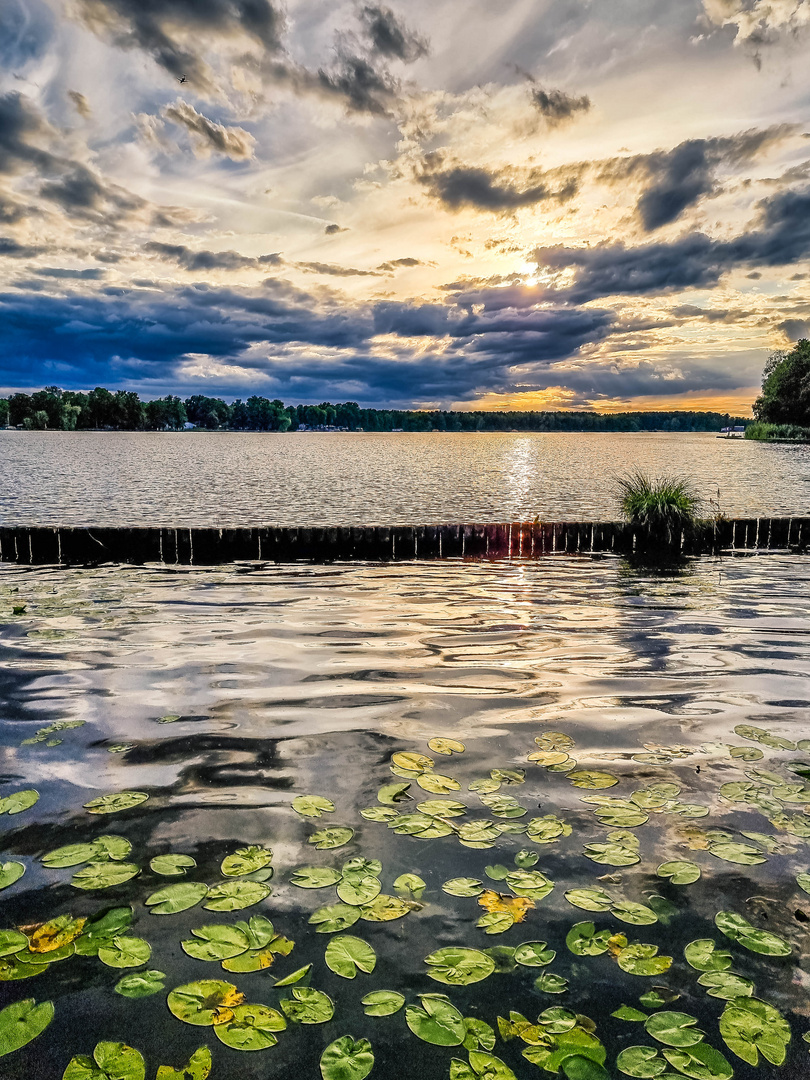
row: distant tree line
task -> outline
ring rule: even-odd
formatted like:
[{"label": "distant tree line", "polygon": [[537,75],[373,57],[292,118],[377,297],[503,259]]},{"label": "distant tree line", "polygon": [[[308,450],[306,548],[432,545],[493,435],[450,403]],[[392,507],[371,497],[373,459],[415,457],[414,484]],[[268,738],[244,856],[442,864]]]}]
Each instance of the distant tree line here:
[{"label": "distant tree line", "polygon": [[286,405],[281,400],[255,396],[229,403],[221,399],[196,394],[183,400],[173,395],[142,402],[136,392],[96,388],[88,393],[62,390],[53,385],[31,394],[18,393],[0,401],[0,425],[36,430],[179,430],[189,423],[198,428],[211,430],[276,431],[334,428],[370,431],[604,431],[709,431],[733,424],[745,424],[747,420],[724,413],[688,411],[639,411],[606,414],[588,411],[523,412],[487,411],[402,410],[361,408],[356,402]]}]

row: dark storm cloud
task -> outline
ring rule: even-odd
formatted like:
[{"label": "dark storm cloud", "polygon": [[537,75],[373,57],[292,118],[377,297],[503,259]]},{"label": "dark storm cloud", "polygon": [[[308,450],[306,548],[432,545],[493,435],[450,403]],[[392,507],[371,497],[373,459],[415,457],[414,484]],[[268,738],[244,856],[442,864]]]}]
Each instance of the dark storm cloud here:
[{"label": "dark storm cloud", "polygon": [[688,207],[694,205],[702,198],[719,190],[717,172],[720,167],[736,168],[750,163],[763,151],[797,131],[796,125],[781,124],[767,129],[746,131],[730,137],[686,140],[669,151],[660,151],[604,162],[598,174],[600,179],[613,183],[624,183],[636,174],[649,179],[637,203],[636,209],[645,231],[651,232],[678,219]]},{"label": "dark storm cloud", "polygon": [[400,60],[406,63],[412,63],[429,52],[429,45],[428,41],[404,25],[390,8],[368,5],[361,8],[360,17],[365,32],[376,52],[385,57]]},{"label": "dark storm cloud", "polygon": [[299,85],[319,90],[323,96],[341,99],[348,111],[381,116],[388,115],[399,91],[399,83],[383,68],[377,68],[370,59],[350,53],[339,52],[336,66],[329,70],[320,67],[314,80],[308,75],[299,77]]},{"label": "dark storm cloud", "polygon": [[26,244],[22,244],[10,237],[0,237],[0,257],[21,258],[29,258],[34,257],[46,249],[37,246]]},{"label": "dark storm cloud", "polygon": [[40,269],[34,269],[33,273],[39,276],[53,279],[74,280],[101,280],[106,274],[106,270],[99,268],[88,268],[80,270],[65,268],[42,268]]},{"label": "dark storm cloud", "polygon": [[176,264],[186,270],[194,272],[209,270],[217,270],[262,269],[268,266],[280,265],[283,261],[282,257],[277,253],[268,254],[255,258],[243,255],[233,250],[215,252],[207,250],[194,250],[182,245],[175,245],[152,241],[144,244],[144,251]]},{"label": "dark storm cloud", "polygon": [[574,119],[577,114],[588,112],[591,107],[591,101],[587,95],[577,96],[570,95],[559,89],[545,90],[539,87],[534,87],[531,93],[533,105],[551,126],[558,126]]},{"label": "dark storm cloud", "polygon": [[92,30],[124,49],[140,49],[152,56],[155,62],[176,78],[186,76],[188,82],[199,89],[210,90],[211,80],[202,52],[209,42],[225,43],[229,40],[249,39],[271,54],[279,51],[285,24],[283,13],[267,0],[78,0],[77,12]]},{"label": "dark storm cloud", "polygon": [[0,174],[13,175],[31,167],[48,170],[58,165],[59,159],[38,144],[51,136],[51,129],[29,99],[17,92],[0,97]]},{"label": "dark storm cloud", "polygon": [[247,160],[253,157],[255,140],[247,131],[239,127],[230,127],[214,122],[199,112],[190,104],[180,99],[162,110],[163,117],[185,128],[191,133],[195,149],[203,154],[218,153],[237,161]]},{"label": "dark storm cloud", "polygon": [[118,186],[107,183],[85,165],[74,162],[56,179],[42,183],[39,188],[39,194],[44,198],[59,205],[68,216],[93,220],[114,226],[123,218],[147,207],[146,201]]},{"label": "dark storm cloud", "polygon": [[417,174],[417,180],[428,189],[429,194],[450,210],[457,211],[464,207],[471,207],[478,210],[502,213],[548,201],[564,202],[572,198],[578,191],[578,166],[571,169],[567,175],[561,175],[559,186],[552,186],[557,177],[538,169],[523,170],[517,173],[511,170],[491,170],[448,162],[439,151],[425,155],[421,170]]},{"label": "dark storm cloud", "polygon": [[702,233],[692,233],[671,241],[627,247],[624,243],[605,243],[592,248],[568,248],[561,246],[535,249],[535,257],[540,265],[552,270],[574,270],[574,282],[555,291],[576,304],[612,295],[665,293],[690,288],[711,288],[717,284],[722,274],[735,268],[751,266],[787,266],[810,256],[810,187],[794,191],[782,191],[758,203],[759,216],[752,229],[730,240],[716,240]]}]

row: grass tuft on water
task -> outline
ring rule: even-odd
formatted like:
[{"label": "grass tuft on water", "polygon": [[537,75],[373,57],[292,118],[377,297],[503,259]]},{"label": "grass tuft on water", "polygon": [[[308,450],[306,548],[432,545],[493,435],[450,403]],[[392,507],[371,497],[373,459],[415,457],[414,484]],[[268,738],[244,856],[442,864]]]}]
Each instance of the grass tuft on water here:
[{"label": "grass tuft on water", "polygon": [[681,532],[690,532],[697,525],[701,502],[690,478],[674,476],[651,476],[636,470],[616,480],[617,495],[621,512],[630,524],[643,530],[649,543],[668,547],[672,545]]}]

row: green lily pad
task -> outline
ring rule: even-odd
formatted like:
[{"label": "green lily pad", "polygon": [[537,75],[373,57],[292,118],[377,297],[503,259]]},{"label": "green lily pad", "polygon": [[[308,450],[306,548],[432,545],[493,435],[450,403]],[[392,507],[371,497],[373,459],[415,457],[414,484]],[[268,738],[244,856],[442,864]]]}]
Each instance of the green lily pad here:
[{"label": "green lily pad", "polygon": [[629,1076],[649,1080],[659,1076],[667,1070],[667,1063],[655,1047],[647,1046],[631,1046],[622,1050],[617,1057],[616,1065],[619,1070]]},{"label": "green lily pad", "polygon": [[701,972],[715,972],[727,970],[733,964],[731,953],[719,949],[713,939],[696,939],[688,944],[684,950],[685,957],[690,966]]},{"label": "green lily pad", "polygon": [[701,875],[701,870],[696,864],[688,861],[677,860],[660,864],[656,872],[659,877],[668,878],[674,885],[686,885],[697,881]]},{"label": "green lily pad", "polygon": [[309,963],[286,976],[274,982],[274,987],[284,987],[294,985],[306,979],[311,973],[313,963]]},{"label": "green lily pad", "polygon": [[28,948],[29,942],[27,937],[18,931],[11,929],[0,930],[0,957],[4,957],[18,953]]},{"label": "green lily pad", "polygon": [[543,817],[533,818],[527,823],[526,832],[527,838],[536,844],[547,844],[556,842],[560,837],[570,835],[572,830],[570,825],[551,813]]},{"label": "green lily pad", "polygon": [[546,941],[533,941],[523,943],[515,948],[514,959],[517,964],[528,967],[544,967],[551,963],[556,956],[556,952],[548,947]]},{"label": "green lily pad", "polygon": [[388,990],[372,991],[361,999],[367,1016],[384,1016],[393,1015],[401,1009],[405,1002],[404,996],[397,992]]},{"label": "green lily pad", "polygon": [[96,798],[84,804],[84,808],[94,814],[108,814],[117,813],[134,807],[146,801],[150,797],[146,793],[134,791],[127,791],[106,795]]},{"label": "green lily pad", "polygon": [[416,780],[419,787],[428,792],[435,794],[445,794],[454,791],[460,790],[461,785],[458,781],[451,777],[433,772],[427,772],[419,775]]},{"label": "green lily pad", "polygon": [[381,884],[378,878],[373,876],[364,876],[366,877],[343,879],[337,886],[337,894],[339,899],[346,904],[359,907],[372,902],[381,892]]},{"label": "green lily pad", "polygon": [[731,1080],[734,1074],[733,1068],[724,1055],[706,1043],[701,1043],[685,1049],[664,1049],[663,1053],[667,1061],[680,1072],[695,1080]]},{"label": "green lily pad", "polygon": [[308,839],[308,843],[312,844],[319,850],[325,850],[336,849],[344,846],[350,842],[354,834],[354,830],[348,827],[333,827],[319,830],[313,833]]},{"label": "green lily pad", "polygon": [[658,917],[654,910],[646,905],[627,901],[614,903],[610,910],[614,917],[625,923],[636,925],[650,925],[658,921]]},{"label": "green lily pad", "polygon": [[22,877],[25,872],[25,868],[24,864],[14,861],[0,862],[0,891],[10,886]]},{"label": "green lily pad", "polygon": [[465,745],[459,741],[440,737],[430,739],[427,745],[433,752],[448,756],[463,753],[465,749]]},{"label": "green lily pad", "polygon": [[758,1064],[760,1054],[773,1065],[783,1065],[791,1035],[790,1027],[776,1008],[756,998],[743,997],[728,1002],[719,1021],[721,1035],[729,1049],[743,1060],[754,1066]]},{"label": "green lily pad", "polygon": [[336,904],[322,907],[313,912],[309,919],[309,923],[316,926],[318,933],[331,933],[340,932],[347,929],[360,919],[360,910],[355,907],[343,904]]},{"label": "green lily pad", "polygon": [[522,817],[528,812],[513,796],[506,794],[494,793],[492,794],[479,794],[480,798],[494,816],[512,819]]},{"label": "green lily pad", "polygon": [[334,885],[341,881],[341,873],[330,867],[303,867],[294,871],[290,877],[290,882],[299,888],[312,889],[317,889]]},{"label": "green lily pad", "polygon": [[99,862],[87,863],[84,868],[73,875],[71,883],[74,887],[84,890],[98,890],[117,886],[135,877],[141,871],[137,865],[129,863]]},{"label": "green lily pad", "polygon": [[752,996],[754,991],[754,982],[743,977],[726,971],[707,972],[700,976],[698,983],[707,988],[708,995],[726,1000],[731,1000],[737,997]]},{"label": "green lily pad", "polygon": [[34,999],[26,999],[10,1004],[0,1012],[0,1057],[7,1055],[25,1046],[39,1036],[50,1024],[54,1015],[54,1007],[52,1002],[48,1001],[37,1004]]},{"label": "green lily pad", "polygon": [[179,987],[169,993],[167,1000],[169,1010],[177,1019],[195,1026],[210,1026],[229,1018],[233,1009],[241,1003],[241,996],[234,984],[220,980],[200,980]]},{"label": "green lily pad", "polygon": [[232,1019],[214,1026],[214,1033],[219,1041],[232,1049],[243,1051],[259,1051],[276,1045],[277,1041],[276,1033],[285,1030],[287,1026],[284,1016],[276,1010],[262,1004],[241,1004],[232,1009]]},{"label": "green lily pad", "polygon": [[436,981],[453,986],[467,985],[479,982],[488,977],[495,970],[495,963],[492,958],[479,950],[462,947],[449,946],[435,951],[424,959],[429,968],[428,975]]},{"label": "green lily pad", "polygon": [[33,789],[28,789],[13,793],[0,799],[0,814],[16,815],[32,807],[40,798],[39,793]]},{"label": "green lily pad", "polygon": [[679,999],[681,995],[666,987],[658,986],[653,986],[652,989],[646,992],[639,997],[639,1002],[647,1008],[652,1009],[658,1009],[665,1005],[670,1004]]},{"label": "green lily pad", "polygon": [[405,783],[395,783],[382,786],[378,791],[377,797],[379,802],[389,806],[394,806],[408,798],[407,793],[411,786],[410,782]]},{"label": "green lily pad", "polygon": [[506,883],[515,895],[531,898],[535,900],[541,900],[553,890],[554,884],[542,872],[529,870],[517,870],[506,874]]},{"label": "green lily pad", "polygon": [[192,958],[204,961],[222,961],[238,956],[246,952],[251,945],[247,935],[237,927],[224,924],[216,924],[199,927],[191,931],[195,938],[181,941],[182,950]]},{"label": "green lily pad", "polygon": [[129,857],[132,850],[132,845],[129,840],[124,837],[115,835],[101,835],[95,839],[94,843],[99,851],[99,859],[105,858],[117,861],[122,861]]},{"label": "green lily pad", "polygon": [[451,878],[442,885],[442,890],[450,895],[461,897],[472,897],[480,895],[484,890],[484,885],[480,880],[473,878],[462,878]]},{"label": "green lily pad", "polygon": [[103,909],[85,923],[81,935],[74,941],[75,953],[82,955],[96,956],[100,948],[128,929],[132,923],[133,913],[132,908],[128,906],[122,906]]},{"label": "green lily pad", "polygon": [[588,921],[583,921],[573,925],[566,936],[566,945],[571,952],[578,956],[594,956],[603,954],[608,951],[611,934],[609,930],[596,931],[595,923]]},{"label": "green lily pad", "polygon": [[221,864],[221,873],[227,877],[240,877],[253,873],[266,867],[271,863],[273,855],[271,850],[262,846],[252,845],[240,849],[224,858]]},{"label": "green lily pad", "polygon": [[380,822],[389,822],[398,817],[397,811],[391,807],[383,806],[372,806],[360,810],[361,816],[368,820]]},{"label": "green lily pad", "polygon": [[280,1003],[282,1010],[290,1021],[303,1024],[318,1024],[328,1022],[334,1014],[334,1002],[324,993],[313,988],[296,986],[292,988],[293,999],[282,999]]},{"label": "green lily pad", "polygon": [[608,911],[614,902],[608,893],[599,888],[580,888],[566,891],[564,895],[566,900],[574,906],[584,910],[593,911]]},{"label": "green lily pad", "polygon": [[409,904],[400,898],[381,893],[371,902],[363,905],[359,910],[360,916],[364,921],[375,922],[386,922],[395,920],[408,914],[411,910]]},{"label": "green lily pad", "polygon": [[325,955],[325,961],[328,967],[336,974],[347,979],[353,979],[359,970],[369,975],[373,970],[376,964],[376,954],[371,946],[362,939],[349,935],[340,935],[331,939],[327,945]]},{"label": "green lily pad", "polygon": [[484,929],[487,934],[491,935],[504,932],[510,929],[515,923],[515,918],[513,914],[508,912],[488,912],[480,917],[475,924],[478,928]]},{"label": "green lily pad", "polygon": [[742,945],[751,951],[765,955],[776,956],[788,956],[792,951],[790,944],[784,939],[770,932],[756,929],[743,917],[731,912],[720,911],[715,915],[715,924],[726,936]]},{"label": "green lily pad", "polygon": [[186,1064],[177,1069],[166,1065],[159,1066],[157,1071],[156,1080],[208,1080],[212,1066],[212,1056],[208,1046],[198,1047]]},{"label": "green lily pad", "polygon": [[420,900],[427,886],[425,881],[418,875],[411,872],[400,874],[394,881],[393,886],[400,898]]},{"label": "green lily pad", "polygon": [[637,943],[628,946],[620,951],[617,958],[618,966],[627,973],[640,976],[650,976],[664,973],[672,966],[672,957],[658,955],[658,946],[647,944]]},{"label": "green lily pad", "polygon": [[343,1036],[327,1046],[321,1055],[320,1068],[323,1080],[365,1080],[373,1068],[375,1058],[370,1043],[364,1039],[354,1040],[349,1036]]},{"label": "green lily pad", "polygon": [[648,1014],[630,1006],[622,1005],[611,1013],[612,1017],[629,1022],[639,1022],[647,1019]]},{"label": "green lily pad", "polygon": [[645,1021],[645,1031],[658,1041],[667,1045],[681,1048],[692,1046],[703,1040],[704,1033],[696,1028],[697,1019],[685,1013],[674,1011],[662,1011],[654,1014]]},{"label": "green lily pad", "polygon": [[166,976],[164,972],[156,970],[148,970],[141,972],[133,972],[122,977],[115,986],[115,992],[125,997],[136,999],[152,995],[163,990]]},{"label": "green lily pad", "polygon": [[332,813],[336,810],[334,804],[328,799],[322,796],[314,795],[301,795],[295,797],[292,802],[292,809],[303,817],[319,818],[325,813]]},{"label": "green lily pad", "polygon": [[190,856],[182,854],[169,854],[161,856],[156,856],[150,862],[150,867],[153,872],[163,876],[183,876],[187,870],[196,866],[196,861]]},{"label": "green lily pad", "polygon": [[186,882],[164,887],[148,896],[144,902],[154,915],[174,914],[195,907],[208,893],[208,886],[202,883],[192,882]]},{"label": "green lily pad", "polygon": [[446,1046],[454,1046],[462,1044],[467,1034],[463,1016],[444,995],[421,995],[422,1006],[407,1006],[405,1016],[407,1025],[411,1032],[423,1041],[433,1045]]},{"label": "green lily pad", "polygon": [[605,772],[593,770],[576,770],[567,774],[568,779],[572,785],[578,788],[589,789],[606,789],[614,786],[619,783],[619,778],[612,774]]},{"label": "green lily pad", "polygon": [[626,845],[613,842],[599,842],[586,845],[583,853],[591,860],[605,865],[620,866],[634,865],[641,860],[636,850]]},{"label": "green lily pad", "polygon": [[79,843],[67,845],[53,850],[44,855],[41,860],[44,865],[50,868],[59,868],[70,867],[98,859],[100,848],[94,841],[90,843]]},{"label": "green lily pad", "polygon": [[83,1055],[72,1058],[64,1072],[62,1080],[145,1080],[145,1062],[139,1051],[125,1044],[118,1042],[98,1042],[94,1050],[92,1059]]},{"label": "green lily pad", "polygon": [[739,843],[723,843],[719,844],[710,844],[708,849],[713,856],[728,862],[743,865],[756,865],[766,862],[767,859],[760,850],[750,845]]},{"label": "green lily pad", "polygon": [[392,760],[393,764],[402,769],[415,773],[422,773],[434,768],[434,761],[425,755],[409,752],[399,752],[392,755]]},{"label": "green lily pad", "polygon": [[236,881],[222,883],[210,888],[207,895],[206,901],[203,905],[204,909],[215,911],[230,911],[241,910],[254,905],[267,897],[271,891],[270,887],[256,881]]},{"label": "green lily pad", "polygon": [[114,937],[111,942],[99,948],[98,957],[105,965],[115,968],[126,968],[137,967],[147,962],[151,955],[151,947],[148,942],[140,938],[122,935]]},{"label": "green lily pad", "polygon": [[534,981],[534,987],[537,991],[543,993],[560,994],[568,991],[568,980],[563,977],[551,972],[544,972]]}]

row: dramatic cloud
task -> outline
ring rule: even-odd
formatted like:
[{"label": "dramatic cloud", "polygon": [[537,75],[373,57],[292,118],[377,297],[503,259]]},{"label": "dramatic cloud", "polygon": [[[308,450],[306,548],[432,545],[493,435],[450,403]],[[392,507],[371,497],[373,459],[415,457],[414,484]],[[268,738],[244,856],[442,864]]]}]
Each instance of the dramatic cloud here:
[{"label": "dramatic cloud", "polygon": [[427,40],[405,26],[389,8],[367,5],[361,9],[360,16],[364,29],[375,51],[383,56],[411,63],[428,54],[429,46]]},{"label": "dramatic cloud", "polygon": [[375,271],[364,270],[335,264],[314,261],[310,262],[300,262],[294,265],[308,273],[314,273],[340,277],[367,276],[376,277],[380,275]]},{"label": "dramatic cloud", "polygon": [[426,187],[431,195],[450,210],[457,211],[465,207],[494,212],[506,212],[550,200],[564,202],[571,199],[579,189],[576,172],[571,171],[556,188],[552,187],[547,173],[540,169],[491,171],[481,167],[472,167],[445,161],[444,155],[438,151],[425,156],[422,168],[417,175],[418,181]]},{"label": "dramatic cloud", "polygon": [[163,109],[162,115],[168,120],[186,128],[192,134],[192,143],[195,153],[199,156],[209,156],[212,152],[221,154],[235,160],[246,160],[254,156],[255,138],[241,127],[227,127],[210,120],[185,101],[179,99]]},{"label": "dramatic cloud", "polygon": [[0,174],[12,175],[33,166],[44,171],[52,170],[60,160],[39,144],[50,139],[53,133],[51,128],[30,100],[17,92],[0,97]]},{"label": "dramatic cloud", "polygon": [[300,73],[296,81],[299,87],[317,89],[325,96],[340,99],[349,111],[380,116],[388,115],[399,91],[399,83],[384,69],[378,69],[368,58],[340,52],[336,66],[332,70],[319,69],[314,80],[307,74]]},{"label": "dramatic cloud", "polygon": [[719,26],[733,26],[735,30],[735,43],[759,46],[775,42],[784,34],[793,35],[806,28],[810,22],[810,2],[806,0],[703,0],[704,12],[712,24]]},{"label": "dramatic cloud", "polygon": [[603,164],[599,172],[600,178],[614,183],[623,182],[634,175],[641,174],[649,178],[649,182],[638,201],[636,208],[644,229],[649,232],[678,219],[687,208],[698,202],[701,198],[718,190],[717,171],[719,167],[738,168],[751,162],[761,153],[797,131],[794,125],[782,124],[763,130],[751,130],[729,137],[686,140],[670,150],[612,160]]},{"label": "dramatic cloud", "polygon": [[73,90],[68,90],[67,95],[73,104],[78,114],[83,118],[89,118],[92,114],[92,110],[86,97],[80,92]]},{"label": "dramatic cloud", "polygon": [[589,97],[585,95],[577,97],[570,95],[559,89],[545,90],[539,87],[534,87],[531,94],[533,105],[551,126],[557,126],[574,119],[577,114],[589,111],[591,107],[591,102]]},{"label": "dramatic cloud", "polygon": [[810,257],[810,187],[799,191],[783,191],[760,202],[757,227],[730,240],[716,240],[702,233],[690,234],[668,243],[657,243],[628,247],[621,243],[609,243],[590,248],[540,247],[534,252],[538,265],[554,271],[574,270],[573,283],[556,292],[576,304],[612,295],[652,294],[672,292],[689,288],[708,288],[716,285],[722,274],[732,269],[755,264],[774,267],[786,266]]},{"label": "dramatic cloud", "polygon": [[183,245],[174,245],[152,241],[145,244],[144,249],[147,253],[156,255],[165,260],[172,261],[187,271],[196,272],[213,270],[265,269],[269,266],[278,266],[284,261],[278,253],[269,254],[254,258],[242,255],[232,250],[215,252],[206,250],[193,250]]},{"label": "dramatic cloud", "polygon": [[424,264],[420,260],[412,257],[403,257],[393,260],[387,261],[377,266],[376,270],[387,272],[391,272],[399,268],[408,268]]}]

